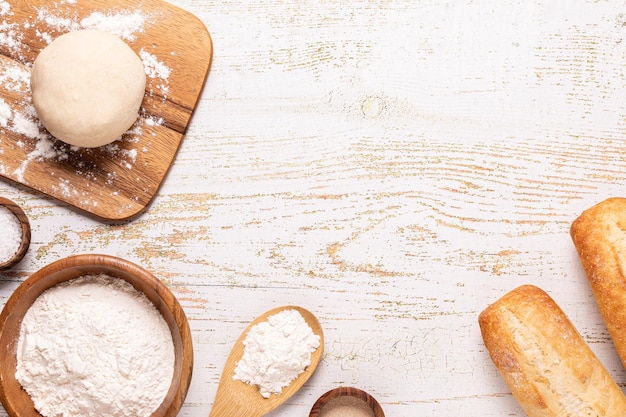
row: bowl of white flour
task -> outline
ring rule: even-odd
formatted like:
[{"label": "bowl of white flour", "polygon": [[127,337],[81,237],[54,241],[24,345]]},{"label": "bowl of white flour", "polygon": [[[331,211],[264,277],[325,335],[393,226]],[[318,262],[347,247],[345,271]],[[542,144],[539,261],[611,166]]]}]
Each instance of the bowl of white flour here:
[{"label": "bowl of white flour", "polygon": [[31,237],[31,233],[30,224],[27,216],[20,206],[11,200],[0,196],[0,229],[3,233],[2,241],[0,239],[0,270],[11,268],[22,260],[26,254],[30,245]]},{"label": "bowl of white flour", "polygon": [[190,384],[193,365],[193,349],[189,326],[184,311],[168,287],[152,274],[129,261],[106,255],[78,255],[59,260],[43,268],[24,281],[10,297],[0,315],[0,401],[10,417],[108,417],[172,417],[177,415],[184,401]]}]

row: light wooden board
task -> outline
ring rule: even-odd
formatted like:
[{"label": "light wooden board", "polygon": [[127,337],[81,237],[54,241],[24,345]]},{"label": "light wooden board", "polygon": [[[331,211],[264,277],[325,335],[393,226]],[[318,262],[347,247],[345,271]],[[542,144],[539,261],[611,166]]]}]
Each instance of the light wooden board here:
[{"label": "light wooden board", "polygon": [[[204,24],[192,14],[182,9],[158,0],[132,1],[83,0],[54,2],[34,0],[14,3],[4,17],[3,32],[6,38],[0,47],[0,69],[4,75],[0,97],[13,114],[0,130],[0,175],[44,193],[100,218],[115,220],[127,219],[143,212],[158,190],[175,158],[208,74],[212,57],[212,40]],[[72,148],[49,136],[40,125],[37,135],[32,134],[33,122],[38,123],[31,104],[27,75],[37,54],[55,38],[65,32],[88,27],[117,32],[142,58],[149,74],[146,93],[137,122],[121,139],[110,145],[95,149]],[[44,154],[39,147],[52,144]]]}]

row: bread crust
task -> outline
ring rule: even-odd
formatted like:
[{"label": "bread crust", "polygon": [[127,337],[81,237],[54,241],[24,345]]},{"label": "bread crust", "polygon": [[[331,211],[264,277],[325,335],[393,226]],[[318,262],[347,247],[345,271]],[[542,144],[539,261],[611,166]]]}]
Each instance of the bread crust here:
[{"label": "bread crust", "polygon": [[626,367],[626,282],[624,269],[626,265],[626,198],[609,198],[583,212],[572,224],[570,228],[570,234],[591,288],[592,292],[601,315],[615,346],[617,352],[622,362]]},{"label": "bread crust", "polygon": [[529,417],[624,417],[626,413],[626,397],[602,364],[582,338],[563,311],[549,295],[536,286],[524,285],[509,292],[479,314],[479,324],[484,342],[493,362],[509,387],[514,397]]}]

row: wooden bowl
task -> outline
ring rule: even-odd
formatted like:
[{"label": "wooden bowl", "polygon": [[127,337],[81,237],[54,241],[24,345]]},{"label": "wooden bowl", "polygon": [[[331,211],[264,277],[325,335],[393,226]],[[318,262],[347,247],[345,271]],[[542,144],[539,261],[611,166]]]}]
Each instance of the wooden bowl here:
[{"label": "wooden bowl", "polygon": [[313,406],[308,417],[323,417],[324,413],[325,413],[324,408],[329,405],[331,408],[333,403],[337,403],[338,397],[352,397],[361,401],[372,410],[374,417],[385,417],[382,408],[376,399],[368,393],[357,388],[351,387],[338,387],[327,392],[318,399]]},{"label": "wooden bowl", "polygon": [[31,230],[28,218],[22,209],[14,202],[6,198],[0,197],[0,206],[3,206],[14,214],[18,220],[21,226],[22,232],[21,242],[15,254],[11,258],[0,263],[0,270],[7,269],[13,266],[21,261],[27,252],[31,241]]},{"label": "wooden bowl", "polygon": [[42,417],[35,409],[30,397],[15,378],[17,361],[16,354],[22,319],[27,311],[40,294],[56,284],[86,275],[104,274],[125,280],[147,296],[163,316],[171,331],[175,353],[174,374],[168,391],[164,400],[151,417],[175,417],[182,405],[187,394],[192,375],[193,361],[193,352],[191,334],[185,314],[177,300],[167,287],[158,279],[150,273],[129,261],[106,255],[78,255],[59,260],[39,270],[23,282],[10,297],[0,315],[0,400],[10,417]]}]

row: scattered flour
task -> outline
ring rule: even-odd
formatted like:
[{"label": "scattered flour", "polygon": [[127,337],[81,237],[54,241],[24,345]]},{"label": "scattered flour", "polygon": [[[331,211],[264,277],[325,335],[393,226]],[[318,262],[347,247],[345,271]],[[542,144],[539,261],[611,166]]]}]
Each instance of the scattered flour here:
[{"label": "scattered flour", "polygon": [[49,29],[53,29],[57,31],[75,31],[80,29],[80,25],[74,19],[67,17],[62,17],[54,15],[47,9],[39,9],[37,16],[37,21],[45,24]]},{"label": "scattered flour", "polygon": [[149,21],[149,17],[140,11],[123,11],[114,13],[94,12],[88,16],[81,19],[56,14],[48,9],[43,8],[38,10],[37,20],[44,23],[50,29],[57,31],[68,32],[83,29],[95,29],[112,33],[127,41],[132,41],[136,40],[136,34],[143,32],[145,24]]},{"label": "scattered flour", "polygon": [[15,113],[13,117],[13,121],[12,128],[13,132],[31,138],[37,138],[41,139],[43,134],[40,129],[38,124],[24,114],[22,113]]},{"label": "scattered flour", "polygon": [[12,53],[15,54],[17,59],[23,59],[22,51],[23,47],[23,42],[22,44],[23,36],[20,28],[17,24],[4,21],[0,23],[0,44],[7,49]]},{"label": "scattered flour", "polygon": [[311,354],[320,346],[320,337],[315,334],[299,312],[293,309],[287,309],[271,316],[265,321],[257,324],[250,329],[243,342],[244,346],[244,352],[241,359],[236,366],[233,378],[258,387],[260,394],[265,398],[269,398],[273,394],[279,393],[311,364]]},{"label": "scattered flour", "polygon": [[155,87],[160,90],[163,97],[166,97],[169,92],[169,82],[168,80],[172,70],[162,62],[154,55],[149,53],[142,49],[139,54],[145,68],[146,74],[149,78],[162,80],[162,82]]},{"label": "scattered flour", "polygon": [[124,280],[104,275],[87,275],[57,285],[41,294],[29,309],[22,321],[18,343],[16,378],[32,398],[36,409],[45,417],[148,417],[161,403],[169,388],[174,370],[174,347],[169,327],[149,299]]},{"label": "scattered flour", "polygon": [[10,105],[6,103],[3,99],[0,98],[0,127],[7,127],[9,121],[12,117],[12,110]]},{"label": "scattered flour", "polygon": [[149,53],[142,49],[139,54],[143,62],[146,69],[146,75],[151,78],[159,78],[167,81],[171,73],[171,69],[157,59],[157,57]]},{"label": "scattered flour", "polygon": [[17,92],[22,92],[26,90],[28,85],[30,81],[30,70],[20,66],[13,66],[9,67],[6,67],[4,71],[0,75],[0,84],[6,89],[10,91]]},{"label": "scattered flour", "polygon": [[130,41],[136,40],[136,33],[142,32],[146,20],[146,16],[139,12],[123,12],[112,14],[106,14],[99,12],[95,12],[80,21],[81,28],[86,29],[95,29],[112,33],[123,39]]}]

